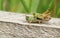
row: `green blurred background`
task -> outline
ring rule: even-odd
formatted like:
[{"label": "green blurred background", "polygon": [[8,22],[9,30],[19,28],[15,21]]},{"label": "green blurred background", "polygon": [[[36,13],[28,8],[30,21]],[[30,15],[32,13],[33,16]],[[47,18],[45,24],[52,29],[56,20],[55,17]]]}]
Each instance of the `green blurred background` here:
[{"label": "green blurred background", "polygon": [[14,12],[19,13],[17,12],[22,13],[30,13],[34,12],[38,13],[42,13],[48,9],[48,7],[51,11],[52,9],[52,14],[51,12],[52,16],[60,18],[60,0],[0,0],[0,10],[12,12]]}]

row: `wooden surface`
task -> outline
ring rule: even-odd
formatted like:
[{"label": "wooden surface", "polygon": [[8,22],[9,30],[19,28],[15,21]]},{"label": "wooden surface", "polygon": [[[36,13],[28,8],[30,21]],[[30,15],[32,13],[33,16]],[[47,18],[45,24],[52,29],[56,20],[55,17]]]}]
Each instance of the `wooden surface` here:
[{"label": "wooden surface", "polygon": [[55,28],[59,28],[60,30],[60,18],[52,18],[48,23],[44,24],[39,24],[27,23],[25,19],[25,15],[27,14],[15,13],[10,12],[0,11],[0,21],[8,22],[17,23],[25,25],[32,25],[36,26],[45,27]]},{"label": "wooden surface", "polygon": [[44,24],[39,24],[27,23],[25,19],[25,15],[27,14],[15,13],[10,12],[0,11],[0,38],[60,38],[60,18],[52,18],[48,23]]}]

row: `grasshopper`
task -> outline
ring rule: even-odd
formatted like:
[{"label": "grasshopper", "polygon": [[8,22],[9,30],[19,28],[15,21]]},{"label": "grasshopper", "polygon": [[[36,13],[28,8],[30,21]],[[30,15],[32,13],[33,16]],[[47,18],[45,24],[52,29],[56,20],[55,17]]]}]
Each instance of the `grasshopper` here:
[{"label": "grasshopper", "polygon": [[34,17],[30,16],[26,16],[26,20],[30,23],[44,23],[50,20],[51,18],[49,10],[48,10],[43,13],[42,14],[38,13],[34,13],[32,14],[33,16]]},{"label": "grasshopper", "polygon": [[30,16],[26,16],[26,19],[28,23],[38,23],[38,20],[35,18]]}]

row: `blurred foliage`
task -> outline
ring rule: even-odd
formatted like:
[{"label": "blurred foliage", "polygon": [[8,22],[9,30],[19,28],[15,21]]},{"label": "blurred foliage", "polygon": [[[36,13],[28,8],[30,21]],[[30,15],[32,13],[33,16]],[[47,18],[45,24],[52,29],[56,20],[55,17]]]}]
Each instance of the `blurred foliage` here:
[{"label": "blurred foliage", "polygon": [[52,16],[56,17],[60,17],[60,0],[0,0],[0,10],[6,11],[15,12],[28,13],[36,12],[37,13],[42,13],[48,9],[48,8],[52,11],[51,15],[52,13]]}]

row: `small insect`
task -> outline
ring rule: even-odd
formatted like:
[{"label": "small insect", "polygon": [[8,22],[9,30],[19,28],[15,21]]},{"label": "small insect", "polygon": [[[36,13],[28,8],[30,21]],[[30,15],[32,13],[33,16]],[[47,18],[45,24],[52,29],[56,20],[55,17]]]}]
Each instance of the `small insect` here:
[{"label": "small insect", "polygon": [[33,16],[34,17],[30,16],[26,16],[26,20],[30,23],[44,23],[50,20],[51,18],[50,12],[47,10],[47,11],[41,14],[39,13],[34,13],[32,14]]},{"label": "small insect", "polygon": [[35,18],[31,16],[26,16],[26,18],[27,22],[32,23],[32,22],[36,22]]}]

